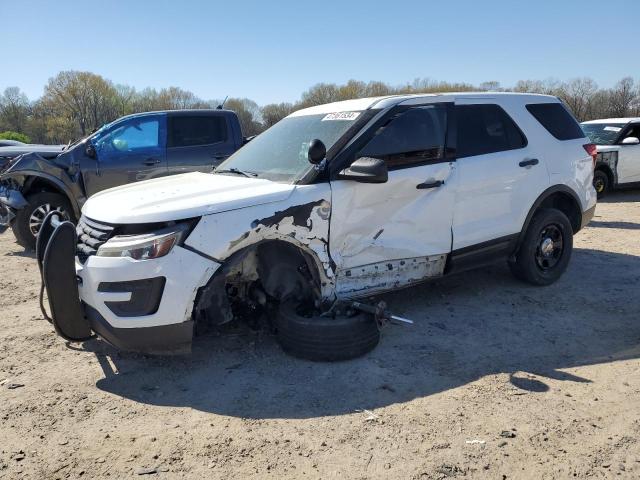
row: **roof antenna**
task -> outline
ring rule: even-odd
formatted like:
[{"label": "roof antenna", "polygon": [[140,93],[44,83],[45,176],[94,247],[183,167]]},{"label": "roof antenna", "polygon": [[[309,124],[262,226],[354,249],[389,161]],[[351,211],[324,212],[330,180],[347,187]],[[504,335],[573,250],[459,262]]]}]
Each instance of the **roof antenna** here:
[{"label": "roof antenna", "polygon": [[219,105],[216,108],[216,109],[221,110],[223,109],[224,105],[226,102],[228,98],[228,94],[220,105],[219,103]]}]

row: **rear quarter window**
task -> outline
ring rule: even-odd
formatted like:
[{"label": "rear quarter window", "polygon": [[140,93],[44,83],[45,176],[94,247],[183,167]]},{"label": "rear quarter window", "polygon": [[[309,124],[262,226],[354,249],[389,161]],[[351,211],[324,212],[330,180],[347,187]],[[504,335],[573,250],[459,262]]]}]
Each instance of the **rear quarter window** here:
[{"label": "rear quarter window", "polygon": [[526,108],[547,131],[558,140],[570,140],[584,138],[584,133],[571,113],[560,103],[543,103],[539,104],[527,104]]}]

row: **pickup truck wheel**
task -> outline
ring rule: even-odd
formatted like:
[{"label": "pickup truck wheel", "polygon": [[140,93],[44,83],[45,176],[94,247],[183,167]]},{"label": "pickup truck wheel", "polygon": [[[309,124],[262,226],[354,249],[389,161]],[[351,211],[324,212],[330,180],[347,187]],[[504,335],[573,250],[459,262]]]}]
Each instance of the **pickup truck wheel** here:
[{"label": "pickup truck wheel", "polygon": [[609,190],[609,179],[606,173],[601,170],[594,171],[593,185],[596,191],[598,198],[602,198]]},{"label": "pickup truck wheel", "polygon": [[370,351],[378,344],[380,337],[380,332],[373,316],[363,313],[359,313],[352,316],[322,317],[300,311],[294,302],[286,302],[277,309],[276,316],[277,338],[284,351],[296,357],[316,361],[335,361],[346,360],[361,356]]},{"label": "pickup truck wheel", "polygon": [[573,244],[573,233],[570,221],[562,211],[554,209],[541,209],[533,218],[526,232],[522,243],[516,255],[515,261],[508,263],[512,272],[518,279],[534,285],[543,286],[552,284],[563,274],[567,267],[571,256]]},{"label": "pickup truck wheel", "polygon": [[40,192],[26,196],[29,205],[17,211],[15,219],[12,221],[11,226],[17,242],[27,250],[35,250],[36,237],[44,219],[49,212],[53,210],[59,211],[64,219],[76,222],[70,204],[67,198],[60,194],[51,192]]}]

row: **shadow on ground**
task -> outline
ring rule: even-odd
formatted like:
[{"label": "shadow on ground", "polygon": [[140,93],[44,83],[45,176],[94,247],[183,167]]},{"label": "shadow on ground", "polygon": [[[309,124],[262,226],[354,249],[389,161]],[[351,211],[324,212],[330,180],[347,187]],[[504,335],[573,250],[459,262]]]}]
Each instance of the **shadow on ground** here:
[{"label": "shadow on ground", "polygon": [[[640,356],[640,323],[636,314],[640,309],[640,257],[576,248],[569,270],[556,285],[543,288],[530,287],[514,280],[505,266],[498,265],[390,294],[384,297],[396,313],[416,320],[414,326],[391,326],[384,332],[380,345],[364,358],[342,363],[315,363],[294,359],[281,352],[273,336],[247,333],[233,336],[199,338],[195,341],[193,354],[187,357],[161,358],[119,353],[100,341],[87,342],[83,348],[95,352],[105,372],[105,377],[97,382],[99,389],[146,404],[190,407],[198,410],[246,418],[303,418],[350,413],[358,409],[371,409],[430,395],[466,384],[488,374],[510,373],[510,383],[505,384],[506,389],[543,392],[549,389],[546,379],[574,382],[591,381],[558,369],[636,357]],[[616,285],[623,283],[637,285],[638,295],[628,299]]]}]

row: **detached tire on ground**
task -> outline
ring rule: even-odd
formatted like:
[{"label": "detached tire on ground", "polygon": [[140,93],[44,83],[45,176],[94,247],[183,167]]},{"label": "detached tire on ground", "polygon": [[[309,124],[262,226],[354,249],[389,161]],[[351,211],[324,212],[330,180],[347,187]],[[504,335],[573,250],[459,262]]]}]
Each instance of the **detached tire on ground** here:
[{"label": "detached tire on ground", "polygon": [[39,192],[27,196],[28,206],[17,211],[15,219],[11,223],[12,229],[18,243],[27,250],[34,250],[36,241],[36,233],[39,227],[35,228],[38,220],[41,224],[48,213],[53,210],[59,210],[65,220],[69,220],[75,223],[75,219],[69,202],[67,198],[61,194],[50,192]]},{"label": "detached tire on ground", "polygon": [[573,230],[570,222],[564,213],[555,209],[542,209],[536,213],[531,221],[518,251],[514,262],[508,262],[512,273],[519,279],[536,286],[544,286],[552,284],[563,274],[567,267],[571,256],[573,244]]},{"label": "detached tire on ground", "polygon": [[594,173],[593,184],[597,194],[597,198],[602,198],[609,190],[609,177],[604,171],[600,170],[596,170]]},{"label": "detached tire on ground", "polygon": [[284,351],[296,357],[317,361],[336,361],[352,359],[361,356],[370,351],[379,343],[380,333],[373,316],[363,313],[359,313],[351,317],[341,316],[334,318],[315,316],[306,316],[297,312],[296,305],[291,302],[286,302],[280,306],[276,313],[277,339]]}]

